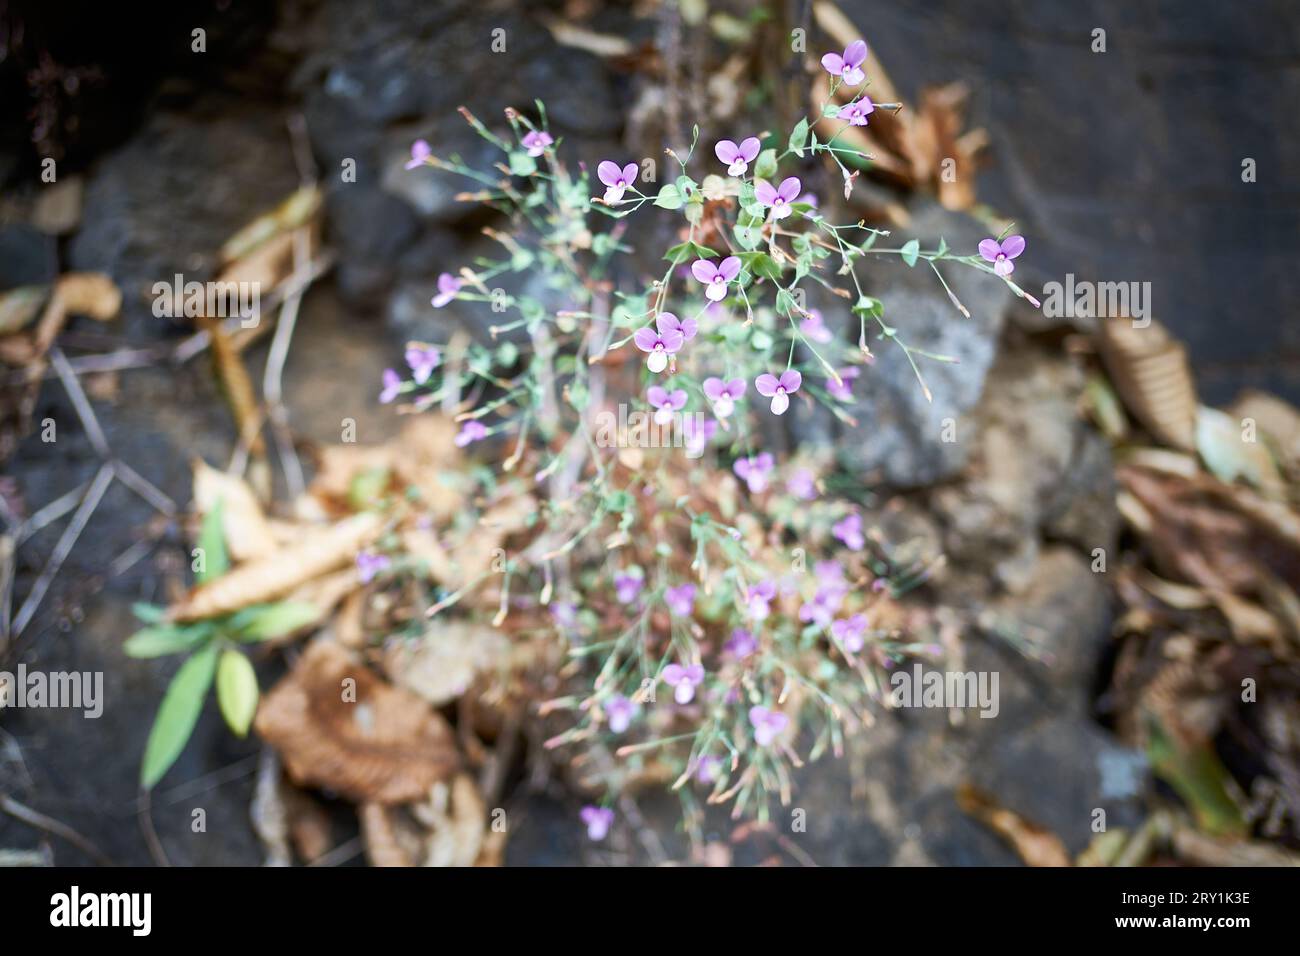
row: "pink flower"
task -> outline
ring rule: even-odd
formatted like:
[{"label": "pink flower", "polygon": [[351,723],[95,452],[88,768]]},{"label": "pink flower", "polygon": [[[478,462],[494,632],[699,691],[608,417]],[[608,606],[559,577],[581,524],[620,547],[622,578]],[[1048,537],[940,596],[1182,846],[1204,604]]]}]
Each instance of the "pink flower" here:
[{"label": "pink flower", "polygon": [[806,501],[816,499],[818,494],[813,473],[807,469],[797,469],[787,478],[786,485],[787,490],[798,499]]},{"label": "pink flower", "polygon": [[851,126],[868,126],[868,116],[874,111],[875,107],[869,97],[863,94],[859,99],[840,107],[837,113],[837,118],[847,121]]},{"label": "pink flower", "polygon": [[467,420],[463,425],[454,439],[454,444],[458,447],[465,447],[472,443],[486,438],[488,434],[487,428],[479,420]]},{"label": "pink flower", "polygon": [[816,309],[809,309],[807,317],[800,322],[800,333],[807,339],[824,344],[832,341],[834,336],[831,330],[825,325],[822,313]]},{"label": "pink flower", "polygon": [[427,159],[431,154],[431,150],[427,141],[421,139],[416,141],[412,144],[410,154],[411,158],[405,163],[405,169],[410,170],[426,164]]},{"label": "pink flower", "polygon": [[681,332],[685,342],[694,338],[698,331],[698,322],[694,319],[679,320],[677,316],[670,312],[661,312],[656,324],[660,331],[670,331],[675,330]]},{"label": "pink flower", "polygon": [[671,392],[659,386],[651,386],[647,392],[647,399],[650,405],[656,409],[653,419],[657,425],[666,425],[672,422],[674,413],[681,410],[685,406],[687,399],[687,392],[683,389],[677,389]]},{"label": "pink flower", "polygon": [[383,387],[379,397],[379,402],[385,404],[392,402],[401,392],[403,381],[394,369],[388,368],[382,374],[382,383]]},{"label": "pink flower", "polygon": [[768,483],[768,477],[774,466],[774,461],[771,453],[763,452],[756,456],[739,459],[733,464],[733,472],[740,478],[745,481],[751,493],[758,494],[766,490]]},{"label": "pink flower", "polygon": [[832,636],[847,650],[852,653],[858,653],[864,645],[864,635],[868,625],[866,615],[856,614],[849,618],[834,621],[831,625]]},{"label": "pink flower", "polygon": [[624,604],[630,604],[636,600],[642,589],[644,581],[643,575],[639,573],[620,572],[613,577],[617,599]]},{"label": "pink flower", "polygon": [[440,364],[441,356],[437,348],[429,346],[413,346],[406,349],[405,356],[408,366],[412,369],[414,381],[418,384],[423,384],[428,381],[433,370]]},{"label": "pink flower", "polygon": [[806,623],[815,623],[821,627],[827,626],[838,611],[843,601],[844,591],[837,587],[825,587],[818,590],[812,600],[801,605],[799,612],[799,619]]},{"label": "pink flower", "polygon": [[734,410],[735,404],[744,394],[746,387],[745,381],[739,378],[725,381],[715,377],[709,377],[704,380],[702,387],[705,395],[713,405],[715,414],[720,418],[726,418],[731,415]]},{"label": "pink flower", "polygon": [[696,588],[693,584],[685,583],[678,586],[667,588],[664,594],[665,602],[673,614],[683,617],[689,617],[693,611],[693,604]]},{"label": "pink flower", "polygon": [[770,614],[770,601],[776,597],[776,584],[770,580],[765,580],[749,587],[745,596],[745,602],[748,616],[755,620],[760,621],[766,619]]},{"label": "pink flower", "polygon": [[994,263],[994,271],[998,276],[1005,277],[1010,275],[1014,270],[1014,263],[1010,261],[1021,255],[1027,243],[1021,235],[1012,235],[1001,241],[994,239],[986,239],[980,242],[978,248],[980,256],[990,262]]},{"label": "pink flower", "polygon": [[580,818],[587,828],[587,837],[594,842],[599,842],[607,836],[614,820],[614,813],[612,809],[586,805],[580,810]]},{"label": "pink flower", "polygon": [[722,759],[715,755],[705,755],[699,760],[695,774],[695,779],[699,782],[705,784],[711,784],[716,781],[722,768]]},{"label": "pink flower", "polygon": [[640,711],[640,706],[634,701],[620,694],[613,694],[603,705],[603,710],[611,731],[616,734],[621,734],[627,730],[631,722]]},{"label": "pink flower", "polygon": [[865,545],[865,540],[862,530],[862,520],[860,514],[853,512],[832,526],[832,536],[842,542],[851,550],[861,550]]},{"label": "pink flower", "polygon": [[713,439],[718,429],[718,422],[711,419],[704,420],[701,424],[696,422],[704,416],[696,415],[685,417],[683,424],[686,450],[689,456],[698,457],[702,454],[709,441]]},{"label": "pink flower", "polygon": [[455,298],[464,283],[448,273],[441,273],[437,281],[438,294],[432,298],[432,305],[436,308],[443,307]]},{"label": "pink flower", "polygon": [[867,45],[864,40],[852,42],[841,54],[827,53],[821,59],[822,66],[830,75],[841,78],[844,83],[851,86],[860,85],[865,79],[865,74],[861,68],[867,57]]},{"label": "pink flower", "polygon": [[789,720],[787,715],[779,711],[771,710],[761,705],[752,707],[749,712],[750,722],[754,729],[755,742],[760,746],[768,746],[788,727]]},{"label": "pink flower", "polygon": [[613,162],[607,160],[601,162],[598,166],[597,173],[600,180],[607,188],[603,198],[605,202],[610,204],[619,202],[622,198],[625,191],[635,183],[638,171],[637,163],[630,163],[621,168]]},{"label": "pink flower", "polygon": [[666,666],[661,674],[665,683],[675,688],[674,693],[674,699],[679,704],[686,704],[694,699],[696,687],[701,684],[704,678],[704,670],[701,665],[696,664],[685,667],[674,663]]},{"label": "pink flower", "polygon": [[535,158],[541,156],[546,149],[553,144],[553,139],[550,134],[544,131],[533,130],[524,135],[522,139],[522,145],[526,148],[528,155]]},{"label": "pink flower", "polygon": [[391,559],[385,555],[363,550],[356,556],[356,566],[361,583],[369,583],[377,574],[391,566]]},{"label": "pink flower", "polygon": [[724,645],[724,651],[738,659],[742,659],[751,655],[757,651],[757,642],[751,632],[740,628],[734,629],[730,638]]},{"label": "pink flower", "polygon": [[860,376],[860,368],[851,366],[838,370],[839,382],[832,378],[826,381],[827,391],[835,398],[841,401],[852,401],[853,395],[851,390],[852,382]]},{"label": "pink flower", "polygon": [[670,313],[662,313],[656,321],[656,328],[643,327],[634,334],[634,342],[639,349],[648,353],[647,366],[651,372],[660,373],[667,367],[669,356],[680,350],[685,340],[685,335],[678,327],[677,318]]},{"label": "pink flower", "polygon": [[755,380],[756,389],[760,395],[771,398],[771,410],[773,414],[782,415],[788,408],[790,403],[789,396],[799,390],[802,380],[801,372],[789,368],[778,377],[767,373],[758,376]]},{"label": "pink flower", "polygon": [[717,302],[726,297],[728,284],[739,274],[741,267],[740,258],[730,255],[715,265],[712,261],[704,259],[697,260],[692,264],[691,271],[695,278],[706,285],[706,296],[710,301]]},{"label": "pink flower", "polygon": [[770,207],[772,219],[780,219],[788,216],[792,213],[791,204],[799,195],[801,188],[801,181],[795,177],[789,177],[782,181],[779,187],[774,187],[762,179],[755,182],[755,195],[758,202],[763,206]]},{"label": "pink flower", "polygon": [[722,140],[715,144],[715,153],[722,162],[728,164],[728,173],[733,176],[741,176],[748,170],[748,164],[756,158],[760,150],[760,140],[755,137],[750,137],[743,140],[739,145],[729,140]]}]

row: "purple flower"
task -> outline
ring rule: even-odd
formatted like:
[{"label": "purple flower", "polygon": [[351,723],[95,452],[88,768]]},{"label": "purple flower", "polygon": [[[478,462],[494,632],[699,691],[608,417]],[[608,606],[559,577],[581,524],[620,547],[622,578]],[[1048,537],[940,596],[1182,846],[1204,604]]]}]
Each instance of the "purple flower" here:
[{"label": "purple flower", "polygon": [[696,664],[685,667],[674,663],[666,666],[662,673],[663,681],[674,688],[674,698],[678,704],[687,704],[695,697],[695,687],[701,684],[704,678],[704,670],[701,665]]},{"label": "purple flower", "polygon": [[550,611],[552,618],[559,627],[567,629],[577,625],[577,609],[575,603],[564,601],[558,601],[551,604]]},{"label": "purple flower", "polygon": [[403,380],[393,368],[387,368],[382,375],[382,383],[383,387],[379,397],[379,402],[385,404],[392,402],[401,392]]},{"label": "purple flower", "polygon": [[764,580],[748,588],[745,596],[745,600],[748,616],[755,620],[765,620],[770,614],[770,601],[776,597],[776,584],[770,580]]},{"label": "purple flower", "polygon": [[414,142],[411,147],[410,154],[410,158],[405,164],[405,169],[410,170],[425,164],[428,158],[431,154],[431,150],[427,141],[421,139]]},{"label": "purple flower", "polygon": [[782,415],[788,408],[790,403],[789,395],[799,390],[802,380],[801,372],[789,368],[778,377],[767,373],[758,376],[755,380],[756,389],[760,395],[771,398],[771,410],[773,414]]},{"label": "purple flower", "polygon": [[774,187],[762,179],[755,182],[755,197],[760,204],[771,208],[771,217],[777,219],[785,218],[792,213],[791,204],[799,194],[801,189],[801,181],[795,177],[789,177],[781,182],[780,187]]},{"label": "purple flower", "polygon": [[832,341],[834,336],[831,330],[825,325],[822,313],[816,309],[809,309],[807,317],[800,322],[800,332],[807,339],[823,344]]},{"label": "purple flower", "polygon": [[664,370],[668,363],[668,356],[680,350],[685,340],[685,335],[678,327],[677,318],[670,313],[661,313],[656,322],[655,330],[645,326],[637,331],[633,337],[637,348],[648,353],[647,366],[651,372],[658,373]]},{"label": "purple flower", "polygon": [[662,331],[671,331],[675,330],[681,332],[685,342],[694,338],[698,330],[698,322],[694,319],[679,320],[677,316],[670,312],[661,312],[658,318],[657,327]]},{"label": "purple flower", "polygon": [[852,42],[841,54],[827,53],[820,59],[824,69],[832,76],[841,78],[844,83],[851,86],[860,85],[865,79],[865,74],[861,68],[867,57],[867,45],[864,40]]},{"label": "purple flower", "polygon": [[608,722],[610,730],[614,733],[621,734],[627,730],[632,720],[640,712],[640,706],[634,701],[620,694],[613,694],[603,703],[603,710]]},{"label": "purple flower", "polygon": [[637,163],[630,163],[621,168],[615,163],[607,160],[601,162],[598,166],[597,173],[600,180],[607,188],[603,198],[606,203],[610,204],[619,202],[622,198],[625,191],[635,183],[638,171]]},{"label": "purple flower", "polygon": [[994,263],[994,272],[1001,277],[1009,276],[1014,270],[1014,263],[1010,261],[1021,255],[1026,245],[1025,239],[1019,235],[1012,235],[1001,241],[994,239],[986,239],[980,242],[978,248],[981,257],[990,262]]},{"label": "purple flower", "polygon": [[819,588],[812,600],[801,605],[799,612],[799,619],[806,623],[816,623],[820,628],[829,625],[834,615],[839,609],[843,600],[844,592],[837,587]]},{"label": "purple flower", "polygon": [[722,768],[722,759],[715,755],[705,755],[699,759],[695,773],[695,778],[699,783],[712,784],[718,779]]},{"label": "purple flower", "polygon": [[864,635],[868,625],[866,616],[862,614],[856,614],[848,618],[834,621],[831,625],[832,636],[849,652],[856,653],[861,650],[864,645]]},{"label": "purple flower", "polygon": [[760,140],[755,137],[750,137],[743,140],[739,145],[729,140],[721,140],[715,144],[715,153],[721,162],[729,164],[728,173],[734,176],[741,176],[748,170],[748,164],[756,158],[760,150]]},{"label": "purple flower", "polygon": [[549,133],[544,131],[532,130],[523,136],[522,143],[530,157],[540,157],[547,147],[553,145],[553,139]]},{"label": "purple flower", "polygon": [[687,416],[683,422],[683,429],[685,440],[685,447],[688,455],[695,457],[702,455],[705,448],[715,435],[718,429],[718,422],[710,418],[697,425],[697,423],[702,416]]},{"label": "purple flower", "polygon": [[837,118],[847,121],[851,126],[868,126],[868,115],[874,112],[875,107],[869,97],[863,94],[860,98],[839,108],[837,114]]},{"label": "purple flower", "polygon": [[706,296],[710,301],[717,302],[726,297],[728,284],[737,277],[741,268],[741,260],[735,256],[728,256],[718,264],[706,259],[699,259],[692,264],[691,271],[695,278],[706,285]]},{"label": "purple flower", "polygon": [[457,279],[449,273],[441,273],[437,281],[438,294],[433,297],[432,304],[435,308],[443,307],[456,297],[463,284],[462,280]]},{"label": "purple flower", "polygon": [[756,456],[739,459],[733,464],[733,470],[736,475],[747,483],[750,492],[756,494],[762,493],[768,487],[768,476],[775,466],[771,453],[763,452]]},{"label": "purple flower", "polygon": [[689,617],[693,611],[693,603],[696,591],[696,587],[688,582],[678,586],[667,588],[664,594],[665,602],[673,614],[683,617]]},{"label": "purple flower", "polygon": [[734,410],[735,402],[743,396],[747,385],[744,380],[739,378],[726,381],[715,377],[707,377],[703,383],[703,392],[712,404],[716,415],[720,418],[726,418],[731,415]]},{"label": "purple flower", "polygon": [[388,556],[368,551],[361,551],[356,558],[356,566],[361,583],[369,583],[377,574],[391,566],[391,560]]},{"label": "purple flower", "polygon": [[853,512],[832,526],[832,536],[842,542],[851,550],[861,550],[865,545],[865,540],[862,530],[862,520],[860,514]]},{"label": "purple flower", "polygon": [[454,439],[454,444],[458,447],[465,447],[472,443],[487,438],[488,430],[479,420],[468,420],[463,425]]},{"label": "purple flower", "polygon": [[639,573],[619,572],[614,577],[615,592],[618,600],[624,604],[629,604],[636,600],[642,589],[644,581],[643,575]]},{"label": "purple flower", "polygon": [[760,746],[769,746],[780,733],[784,731],[789,722],[788,716],[782,712],[769,709],[760,705],[751,708],[749,712],[749,718],[754,730],[755,742]]},{"label": "purple flower", "polygon": [[724,645],[724,651],[738,659],[742,659],[751,655],[757,651],[757,641],[750,631],[740,628],[735,628],[732,633],[730,638]]},{"label": "purple flower", "polygon": [[848,585],[844,577],[843,567],[837,560],[817,561],[814,566],[814,574],[820,588],[836,588],[843,592],[848,592]]},{"label": "purple flower", "polygon": [[677,389],[671,392],[659,386],[651,386],[647,392],[647,399],[650,405],[656,409],[653,419],[657,425],[666,425],[672,422],[674,413],[684,408],[687,400],[687,392],[683,389]]},{"label": "purple flower", "polygon": [[614,820],[614,813],[612,809],[586,805],[580,810],[580,818],[587,828],[587,835],[590,840],[598,842],[604,839],[608,834]]},{"label": "purple flower", "polygon": [[786,489],[798,499],[807,501],[817,498],[818,494],[813,473],[809,469],[801,468],[791,473],[786,482]]},{"label": "purple flower", "polygon": [[860,369],[855,366],[851,366],[838,370],[839,381],[833,378],[827,379],[826,384],[827,391],[835,398],[841,401],[852,401],[853,397],[852,390],[852,382],[860,376]]},{"label": "purple flower", "polygon": [[412,369],[414,381],[418,384],[423,384],[428,381],[433,371],[441,362],[440,350],[431,346],[412,346],[407,348],[405,355],[408,366]]}]

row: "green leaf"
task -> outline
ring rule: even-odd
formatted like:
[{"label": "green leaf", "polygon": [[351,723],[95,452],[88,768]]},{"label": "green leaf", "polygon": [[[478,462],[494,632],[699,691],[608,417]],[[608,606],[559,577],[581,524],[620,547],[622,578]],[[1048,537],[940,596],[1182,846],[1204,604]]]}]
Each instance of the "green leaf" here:
[{"label": "green leaf", "polygon": [[132,611],[137,618],[144,623],[149,624],[163,623],[166,618],[166,611],[165,607],[142,602],[138,602],[132,605]]},{"label": "green leaf", "polygon": [[181,626],[170,624],[159,624],[144,628],[132,635],[123,645],[123,650],[128,657],[139,659],[155,658],[191,649],[212,633],[210,627],[202,626]]},{"label": "green leaf", "polygon": [[745,267],[759,277],[774,280],[780,280],[782,273],[782,268],[767,253],[761,252],[743,252],[740,257],[744,263]]},{"label": "green leaf", "polygon": [[149,734],[141,769],[141,785],[149,790],[166,774],[185,747],[201,712],[204,699],[213,681],[217,662],[217,646],[214,642],[198,650],[183,663],[168,687]]},{"label": "green leaf", "polygon": [[200,531],[198,543],[202,559],[201,566],[203,570],[196,573],[196,579],[199,584],[218,578],[229,569],[229,562],[224,540],[223,521],[224,500],[219,498],[204,517]]},{"label": "green leaf", "polygon": [[733,232],[738,243],[744,248],[748,250],[753,250],[761,243],[761,226],[742,226],[738,225]]},{"label": "green leaf", "polygon": [[360,511],[372,507],[383,499],[389,485],[391,476],[389,469],[385,467],[376,467],[361,471],[353,476],[348,486],[347,496],[348,504],[353,510]]},{"label": "green leaf", "polygon": [[776,176],[778,169],[775,149],[766,149],[761,152],[757,159],[754,169],[755,178],[769,180]]},{"label": "green leaf", "polygon": [[680,209],[683,204],[683,200],[676,185],[670,183],[664,185],[660,190],[654,202],[654,206],[670,210]]},{"label": "green leaf", "polygon": [[789,138],[788,144],[788,148],[796,153],[799,157],[803,157],[803,149],[808,137],[809,127],[806,118],[801,118],[794,128]]},{"label": "green leaf", "polygon": [[900,254],[904,262],[910,267],[914,267],[917,261],[919,250],[919,242],[914,239],[907,242],[902,248]]},{"label": "green leaf", "polygon": [[222,652],[216,675],[217,698],[220,710],[228,726],[239,737],[246,736],[256,711],[259,697],[259,687],[254,669],[244,654],[230,647]]},{"label": "green leaf", "polygon": [[664,259],[674,264],[680,264],[690,259],[704,258],[709,259],[715,258],[720,254],[707,246],[688,240],[671,247],[665,254]]},{"label": "green leaf", "polygon": [[854,314],[876,318],[881,318],[884,312],[883,303],[878,299],[867,296],[861,296],[851,310]]},{"label": "green leaf", "polygon": [[241,641],[259,641],[281,637],[318,621],[322,616],[321,611],[315,604],[299,601],[286,601],[273,604],[244,609],[231,617],[231,626]]},{"label": "green leaf", "polygon": [[532,174],[536,171],[537,167],[535,160],[525,152],[512,152],[509,157],[509,167],[512,174],[522,176],[528,176]]}]

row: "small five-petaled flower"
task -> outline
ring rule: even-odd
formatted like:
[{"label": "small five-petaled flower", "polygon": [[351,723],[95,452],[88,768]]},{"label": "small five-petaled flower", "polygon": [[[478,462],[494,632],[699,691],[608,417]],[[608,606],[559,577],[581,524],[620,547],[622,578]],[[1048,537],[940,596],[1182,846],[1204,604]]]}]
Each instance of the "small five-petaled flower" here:
[{"label": "small five-petaled flower", "polygon": [[745,481],[750,492],[754,494],[762,493],[768,487],[768,478],[774,467],[774,459],[770,453],[764,452],[757,455],[739,459],[733,464],[733,472],[740,478]]},{"label": "small five-petaled flower", "polygon": [[792,211],[791,205],[800,194],[801,182],[797,177],[787,177],[777,188],[762,179],[755,182],[755,197],[760,204],[770,208],[772,219],[781,219],[790,215]]},{"label": "small five-petaled flower", "polygon": [[531,130],[522,139],[522,143],[530,157],[539,157],[545,152],[546,148],[553,144],[553,138],[546,131]]},{"label": "small five-petaled flower", "polygon": [[638,167],[636,163],[630,163],[620,168],[616,163],[607,160],[601,162],[598,166],[597,173],[600,180],[607,188],[603,197],[604,203],[611,204],[619,202],[627,189],[633,186],[637,177]]},{"label": "small five-petaled flower", "polygon": [[586,805],[580,810],[580,818],[586,826],[588,838],[594,842],[599,842],[607,836],[614,820],[614,813],[612,809]]},{"label": "small five-petaled flower", "polygon": [[738,378],[725,381],[716,377],[707,377],[702,384],[703,392],[712,404],[715,414],[720,418],[727,418],[733,413],[736,402],[743,396],[747,385],[743,379]]},{"label": "small five-petaled flower", "polygon": [[760,150],[760,140],[755,137],[747,137],[738,145],[730,140],[722,140],[715,144],[715,153],[722,162],[728,164],[728,173],[733,176],[741,176],[748,170],[748,164],[756,158]]},{"label": "small five-petaled flower", "polygon": [[663,681],[674,688],[674,698],[678,704],[685,705],[694,699],[696,687],[702,683],[704,678],[704,670],[701,664],[694,664],[686,667],[674,663],[666,666],[662,673]]},{"label": "small five-petaled flower", "polygon": [[771,398],[771,412],[776,415],[781,415],[788,409],[790,402],[789,395],[798,391],[802,382],[801,372],[789,368],[778,377],[767,372],[755,378],[755,386],[760,395]]},{"label": "small five-petaled flower", "polygon": [[860,85],[865,79],[865,73],[861,68],[867,57],[867,44],[861,39],[850,44],[841,54],[832,52],[824,55],[821,60],[824,69],[831,75],[839,78],[846,84],[852,86]]},{"label": "small five-petaled flower", "polygon": [[1012,235],[1000,241],[993,239],[982,240],[979,244],[978,249],[982,258],[994,264],[994,272],[1001,277],[1009,276],[1014,270],[1014,263],[1010,261],[1021,255],[1026,245],[1025,239],[1019,235]]},{"label": "small five-petaled flower", "polygon": [[443,273],[438,276],[437,285],[438,293],[432,298],[432,305],[436,308],[442,308],[455,298],[463,284],[462,280],[456,278],[449,273]]},{"label": "small five-petaled flower", "polygon": [[671,392],[657,385],[649,388],[647,392],[647,399],[650,405],[656,409],[652,420],[659,425],[666,425],[672,422],[674,414],[684,408],[687,401],[687,392],[683,389],[676,389]]},{"label": "small five-petaled flower", "polygon": [[769,746],[785,729],[790,721],[786,713],[758,705],[751,708],[749,712],[749,718],[754,730],[755,742],[760,746]]},{"label": "small five-petaled flower", "polygon": [[661,313],[656,321],[655,328],[644,327],[637,330],[633,337],[634,342],[641,351],[648,353],[647,366],[650,371],[656,373],[662,372],[667,366],[669,357],[681,349],[686,339],[685,335],[676,317],[670,313]]},{"label": "small five-petaled flower", "polygon": [[726,297],[729,283],[737,277],[741,268],[741,260],[735,256],[728,256],[718,264],[706,259],[699,259],[692,264],[691,271],[695,278],[706,286],[705,295],[711,302],[718,302]]}]

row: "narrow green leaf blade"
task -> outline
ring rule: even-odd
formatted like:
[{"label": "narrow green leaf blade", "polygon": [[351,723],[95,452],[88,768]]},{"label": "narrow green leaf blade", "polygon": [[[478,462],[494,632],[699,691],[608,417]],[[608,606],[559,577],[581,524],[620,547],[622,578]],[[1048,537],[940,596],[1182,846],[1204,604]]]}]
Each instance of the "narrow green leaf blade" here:
[{"label": "narrow green leaf blade", "polygon": [[221,655],[216,677],[217,698],[221,712],[227,724],[234,733],[241,737],[246,736],[255,714],[259,698],[259,687],[253,667],[244,654],[228,647]]},{"label": "narrow green leaf blade", "polygon": [[229,561],[224,539],[223,520],[223,500],[219,498],[204,517],[198,541],[201,560],[199,566],[202,570],[196,572],[196,580],[201,584],[221,576],[229,569]]},{"label": "narrow green leaf blade", "polygon": [[168,687],[158,711],[147,742],[141,770],[141,783],[144,788],[151,789],[168,771],[185,747],[201,712],[204,699],[214,679],[217,659],[217,645],[209,644],[196,652],[182,665]]}]

